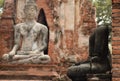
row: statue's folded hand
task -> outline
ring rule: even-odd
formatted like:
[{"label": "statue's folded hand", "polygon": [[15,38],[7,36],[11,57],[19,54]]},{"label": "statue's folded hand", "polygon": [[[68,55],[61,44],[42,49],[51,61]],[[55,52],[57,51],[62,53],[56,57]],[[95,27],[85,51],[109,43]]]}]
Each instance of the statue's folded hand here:
[{"label": "statue's folded hand", "polygon": [[28,52],[31,54],[35,54],[44,55],[43,51],[40,52],[39,50],[36,50]]},{"label": "statue's folded hand", "polygon": [[95,56],[91,58],[91,61],[94,62],[100,62],[101,60],[101,58],[97,56]]},{"label": "statue's folded hand", "polygon": [[13,57],[15,55],[15,51],[12,51],[8,54],[4,54],[2,57],[3,60],[10,61]]},{"label": "statue's folded hand", "polygon": [[15,51],[11,51],[10,53],[9,51],[9,56],[12,57],[15,55]]},{"label": "statue's folded hand", "polygon": [[28,52],[31,54],[35,54],[39,53],[39,52],[35,50],[33,51]]},{"label": "statue's folded hand", "polygon": [[4,54],[2,57],[3,60],[9,61],[9,54]]}]

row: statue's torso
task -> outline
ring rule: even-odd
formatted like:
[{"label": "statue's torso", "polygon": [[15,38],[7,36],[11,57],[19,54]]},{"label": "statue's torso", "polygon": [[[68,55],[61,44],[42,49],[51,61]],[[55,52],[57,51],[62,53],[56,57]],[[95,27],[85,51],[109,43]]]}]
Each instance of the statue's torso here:
[{"label": "statue's torso", "polygon": [[21,41],[22,39],[21,49],[19,50],[24,51],[32,51],[38,48],[38,46],[37,42],[40,41],[42,40],[39,40],[40,35],[41,37],[41,32],[42,28],[45,28],[45,26],[41,24],[37,23],[35,23],[32,27],[28,27],[30,26],[24,23],[21,23],[18,27],[21,38],[22,37]]}]

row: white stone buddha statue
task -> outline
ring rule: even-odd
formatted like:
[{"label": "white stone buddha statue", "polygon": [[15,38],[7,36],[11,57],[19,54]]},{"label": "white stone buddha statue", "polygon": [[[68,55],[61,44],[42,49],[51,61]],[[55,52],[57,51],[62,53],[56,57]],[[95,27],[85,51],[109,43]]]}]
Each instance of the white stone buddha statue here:
[{"label": "white stone buddha statue", "polygon": [[14,26],[14,43],[15,41],[13,48],[8,54],[4,54],[2,58],[7,61],[13,63],[23,64],[26,63],[46,63],[50,62],[50,58],[49,55],[45,55],[44,53],[44,49],[45,51],[47,47],[48,35],[48,30],[46,26],[37,22],[36,21],[35,19],[37,15],[37,7],[34,1],[35,0],[28,0],[28,1],[25,6],[24,9],[25,17],[25,21],[22,23],[20,23]]}]

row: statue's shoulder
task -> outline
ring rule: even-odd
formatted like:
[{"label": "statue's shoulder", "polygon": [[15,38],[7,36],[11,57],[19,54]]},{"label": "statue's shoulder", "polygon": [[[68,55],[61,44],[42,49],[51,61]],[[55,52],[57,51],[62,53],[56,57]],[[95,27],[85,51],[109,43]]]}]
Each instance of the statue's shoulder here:
[{"label": "statue's shoulder", "polygon": [[37,23],[36,26],[38,28],[41,30],[46,30],[47,31],[48,30],[47,26],[43,25],[44,24]]},{"label": "statue's shoulder", "polygon": [[22,23],[17,23],[19,24],[14,25],[14,29],[18,29],[26,24]]},{"label": "statue's shoulder", "polygon": [[102,26],[95,29],[97,30],[95,32],[101,33],[105,32],[109,32],[109,28],[106,26]]},{"label": "statue's shoulder", "polygon": [[107,26],[101,25],[102,26],[98,26],[96,29],[96,31],[98,31],[109,30],[109,27]]}]

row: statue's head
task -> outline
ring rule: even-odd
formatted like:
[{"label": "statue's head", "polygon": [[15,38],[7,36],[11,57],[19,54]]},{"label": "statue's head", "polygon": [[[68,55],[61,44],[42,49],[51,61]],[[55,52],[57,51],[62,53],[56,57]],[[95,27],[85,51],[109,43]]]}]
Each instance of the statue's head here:
[{"label": "statue's head", "polygon": [[37,15],[37,10],[38,12],[37,6],[34,0],[27,0],[29,1],[25,4],[24,9],[25,17],[31,19],[35,18]]}]

